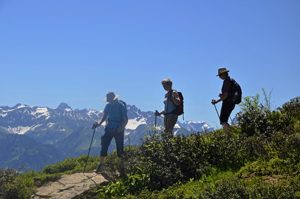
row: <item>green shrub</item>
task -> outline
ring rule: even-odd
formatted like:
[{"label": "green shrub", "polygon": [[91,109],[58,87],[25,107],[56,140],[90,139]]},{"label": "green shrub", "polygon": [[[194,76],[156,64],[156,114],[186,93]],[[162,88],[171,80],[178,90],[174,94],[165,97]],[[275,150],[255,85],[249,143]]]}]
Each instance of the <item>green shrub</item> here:
[{"label": "green shrub", "polygon": [[241,107],[242,111],[238,115],[238,121],[242,131],[244,133],[248,136],[259,135],[263,135],[269,137],[275,132],[281,131],[285,133],[291,133],[294,128],[294,122],[291,118],[289,112],[289,108],[282,109],[286,111],[282,113],[280,109],[275,111],[271,111],[269,102],[268,98],[264,100],[266,101],[265,105],[261,103],[259,95],[252,97],[245,97],[243,102],[241,103]]},{"label": "green shrub", "polygon": [[[244,154],[241,153],[241,149],[243,146],[243,138],[233,132],[229,133],[229,134],[222,131],[217,131],[209,135],[210,141],[207,143],[208,149],[207,153],[205,155],[205,160],[209,162],[210,165],[217,167],[223,170],[232,169],[232,170],[237,169],[244,165],[244,158],[245,160]],[[194,148],[195,151],[198,148]]]},{"label": "green shrub", "polygon": [[232,179],[227,179],[215,182],[217,183],[215,184],[207,187],[204,193],[200,196],[201,198],[210,199],[222,199],[226,198],[235,199],[244,199],[249,198],[245,184],[237,178],[230,178]]},{"label": "green shrub", "polygon": [[32,176],[33,173],[26,173],[28,174],[20,175],[16,176],[13,181],[5,186],[5,194],[3,198],[8,198],[6,199],[14,198],[18,199],[19,198],[29,198],[34,192],[34,182]]},{"label": "green shrub", "polygon": [[174,184],[181,181],[186,181],[191,178],[197,178],[203,175],[209,167],[209,164],[205,156],[208,151],[208,145],[204,142],[206,142],[204,137],[197,135],[193,135],[188,137],[183,137],[179,136],[171,139],[165,139],[161,140],[157,138],[147,140],[140,148],[141,152],[141,156],[145,166],[146,166],[145,171],[149,174],[150,178],[150,189],[160,189]]},{"label": "green shrub", "polygon": [[277,132],[272,135],[270,144],[273,149],[273,155],[275,155],[283,159],[290,159],[293,163],[294,165],[300,162],[300,132],[297,132],[293,134],[286,134],[281,132]]},{"label": "green shrub", "polygon": [[15,170],[9,169],[5,170],[7,169],[0,169],[0,198],[4,198],[7,193],[7,188],[5,188],[9,185],[8,184],[12,183],[18,174]]},{"label": "green shrub", "polygon": [[300,118],[300,97],[296,97],[292,99],[288,102],[282,105],[284,106],[278,109],[289,117],[289,119],[294,120],[298,120],[299,122]]},{"label": "green shrub", "polygon": [[148,176],[144,174],[134,174],[136,175],[131,175],[126,178],[116,182],[112,182],[107,185],[108,186],[102,187],[97,191],[99,198],[109,198],[118,197],[116,198],[130,194],[138,194],[143,190],[146,188],[149,183],[149,176]]},{"label": "green shrub", "polygon": [[270,159],[272,160],[266,161],[261,159],[251,163],[249,163],[239,171],[238,175],[244,177],[263,176],[282,175],[286,174],[290,174],[294,171],[292,171],[291,163],[287,160],[285,160],[277,158]]},{"label": "green shrub", "polygon": [[246,183],[242,180],[238,178],[234,177],[230,179],[226,179],[218,181],[214,184],[207,187],[205,191],[199,198],[208,199],[238,198],[243,199],[273,199],[292,199],[296,198],[299,190],[299,185],[300,181],[295,181],[288,182],[284,181],[276,184],[268,183],[262,180],[257,180],[251,185]]}]

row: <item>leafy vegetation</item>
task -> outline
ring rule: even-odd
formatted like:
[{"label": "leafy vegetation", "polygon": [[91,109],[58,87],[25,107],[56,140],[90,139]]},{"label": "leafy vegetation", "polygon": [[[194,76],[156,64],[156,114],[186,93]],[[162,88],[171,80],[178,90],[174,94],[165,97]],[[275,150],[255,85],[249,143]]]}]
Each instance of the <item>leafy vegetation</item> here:
[{"label": "leafy vegetation", "polygon": [[[264,104],[260,103],[259,96],[245,98],[239,118],[239,127],[232,129],[230,133],[226,133],[221,130],[206,134],[195,134],[185,137],[180,136],[167,140],[162,138],[157,134],[147,137],[141,146],[126,148],[126,170],[128,177],[121,179],[117,178],[117,160],[115,152],[109,156],[107,172],[111,174],[111,182],[77,198],[182,198],[300,198],[300,98],[296,97],[275,110],[270,110],[270,104],[267,100]],[[57,164],[47,166],[40,172],[29,172],[22,175],[12,171],[5,170],[0,172],[0,198],[29,198],[36,188],[50,181],[56,180],[63,174],[82,172],[87,156],[82,156],[78,158],[71,158]],[[85,170],[90,171],[96,167],[98,159],[92,156]]]}]

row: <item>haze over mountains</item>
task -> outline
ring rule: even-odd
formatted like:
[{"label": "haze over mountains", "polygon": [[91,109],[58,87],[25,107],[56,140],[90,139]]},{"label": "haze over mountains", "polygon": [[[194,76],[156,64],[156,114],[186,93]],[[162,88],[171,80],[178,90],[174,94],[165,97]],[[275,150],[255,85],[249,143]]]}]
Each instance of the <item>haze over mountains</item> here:
[{"label": "haze over mountains", "polygon": [[[92,133],[91,125],[102,117],[102,111],[84,109],[80,110],[76,109],[74,110],[65,103],[61,103],[58,107],[54,109],[46,107],[30,106],[22,104],[18,104],[13,107],[3,106],[0,107],[0,167],[5,168],[13,168],[22,171],[33,169],[38,170],[49,164],[54,163],[68,157],[73,157],[86,154],[89,146]],[[154,129],[155,119],[154,112],[148,111],[143,111],[132,105],[127,105],[129,121],[125,133],[125,145],[140,145],[145,135],[153,133]],[[197,132],[208,132],[214,130],[206,122],[185,121],[176,123],[175,135],[186,135]],[[100,137],[105,132],[102,126],[97,129],[92,147],[91,154],[98,155],[100,150]],[[162,117],[157,117],[157,127],[158,131],[162,129],[163,121]],[[113,150],[115,146],[113,140],[110,150]]]}]

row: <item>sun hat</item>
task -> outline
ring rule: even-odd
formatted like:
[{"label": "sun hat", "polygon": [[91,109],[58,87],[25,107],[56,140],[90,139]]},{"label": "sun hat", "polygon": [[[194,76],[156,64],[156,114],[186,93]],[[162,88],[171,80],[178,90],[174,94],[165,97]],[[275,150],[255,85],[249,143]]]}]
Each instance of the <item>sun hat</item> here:
[{"label": "sun hat", "polygon": [[230,71],[225,68],[219,68],[218,70],[218,74],[215,76],[220,76],[220,75],[228,72]]}]

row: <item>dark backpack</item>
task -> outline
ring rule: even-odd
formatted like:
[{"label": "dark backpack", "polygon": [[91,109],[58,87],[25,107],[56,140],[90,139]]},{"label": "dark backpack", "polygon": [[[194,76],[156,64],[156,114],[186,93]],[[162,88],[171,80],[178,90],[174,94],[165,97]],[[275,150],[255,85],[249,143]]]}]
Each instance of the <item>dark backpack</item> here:
[{"label": "dark backpack", "polygon": [[120,106],[121,104],[121,111],[122,119],[122,123],[127,124],[128,120],[127,111],[127,105],[124,101],[120,100],[118,100],[119,104]]},{"label": "dark backpack", "polygon": [[173,112],[174,114],[178,115],[182,115],[184,112],[184,98],[182,92],[177,92],[179,96],[180,102],[180,104],[175,106],[177,107],[176,108]]},{"label": "dark backpack", "polygon": [[233,87],[233,94],[234,92],[233,99],[234,103],[237,104],[241,103],[242,99],[242,90],[240,86],[235,80],[231,78],[231,80]]}]

